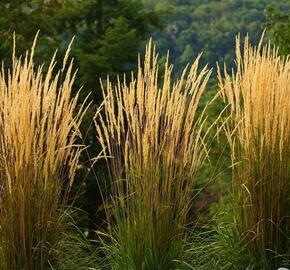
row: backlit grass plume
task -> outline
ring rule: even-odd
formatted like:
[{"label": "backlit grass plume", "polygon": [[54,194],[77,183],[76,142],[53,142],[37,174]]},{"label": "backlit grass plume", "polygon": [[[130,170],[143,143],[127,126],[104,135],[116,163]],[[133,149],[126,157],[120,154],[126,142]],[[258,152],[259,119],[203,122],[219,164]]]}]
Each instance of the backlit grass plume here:
[{"label": "backlit grass plume", "polygon": [[199,168],[207,156],[206,136],[203,129],[205,121],[204,112],[197,114],[198,103],[204,91],[211,72],[205,67],[198,72],[199,56],[191,67],[184,70],[180,78],[173,83],[171,73],[173,68],[167,62],[161,79],[158,74],[158,58],[151,41],[146,48],[144,67],[140,60],[136,78],[132,74],[131,82],[119,81],[114,87],[109,79],[103,87],[104,101],[102,105],[102,110],[97,113],[96,126],[99,141],[108,160],[109,168],[112,180],[113,200],[113,208],[111,222],[115,244],[115,251],[112,256],[112,269],[175,269],[174,259],[180,259],[181,245],[187,222],[187,215],[190,210],[195,180]]},{"label": "backlit grass plume", "polygon": [[75,77],[72,73],[72,64],[66,65],[69,49],[65,57],[62,71],[55,70],[55,56],[45,73],[42,66],[36,67],[32,64],[36,39],[31,50],[23,59],[16,59],[14,50],[12,67],[8,71],[3,64],[0,76],[0,268],[4,270],[37,270],[46,269],[53,261],[53,251],[60,236],[60,219],[59,203],[63,202],[72,184],[81,148],[75,145],[76,139],[80,134],[78,129],[84,109],[75,114],[78,96],[71,98],[72,85]]},{"label": "backlit grass plume", "polygon": [[236,202],[235,211],[241,241],[246,240],[248,250],[257,260],[271,269],[275,269],[282,264],[283,259],[289,259],[289,213],[290,151],[290,63],[289,58],[285,59],[278,56],[278,51],[269,44],[264,46],[261,41],[258,47],[252,47],[247,37],[242,48],[239,37],[237,39],[236,53],[237,71],[230,74],[225,70],[224,78],[219,74],[221,93],[230,106],[231,120],[227,125],[227,136],[231,146],[233,169],[233,185],[234,201]]}]

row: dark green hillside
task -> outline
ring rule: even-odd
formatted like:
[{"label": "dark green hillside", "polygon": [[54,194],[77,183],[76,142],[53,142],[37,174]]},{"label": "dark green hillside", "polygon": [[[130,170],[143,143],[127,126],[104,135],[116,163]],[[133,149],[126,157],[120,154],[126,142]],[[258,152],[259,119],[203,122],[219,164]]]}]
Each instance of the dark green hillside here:
[{"label": "dark green hillside", "polygon": [[284,11],[290,8],[289,2],[286,0],[277,1],[269,0],[223,0],[219,1],[213,0],[161,0],[157,1],[149,0],[143,0],[148,4],[150,8],[167,11],[166,26],[163,30],[159,30],[152,34],[157,43],[159,48],[164,54],[169,48],[172,60],[178,68],[190,61],[200,52],[204,51],[204,62],[208,62],[211,66],[215,66],[216,62],[221,62],[233,63],[235,36],[239,32],[243,35],[250,33],[251,40],[256,43],[260,36],[266,23],[265,8],[270,5],[274,5],[279,9]]}]

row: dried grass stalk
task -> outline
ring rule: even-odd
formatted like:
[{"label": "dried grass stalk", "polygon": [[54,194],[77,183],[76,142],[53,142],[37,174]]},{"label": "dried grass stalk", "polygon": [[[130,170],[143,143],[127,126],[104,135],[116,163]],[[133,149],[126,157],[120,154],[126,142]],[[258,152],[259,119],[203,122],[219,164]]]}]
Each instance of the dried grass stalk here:
[{"label": "dried grass stalk", "polygon": [[208,154],[206,143],[206,133],[203,128],[206,119],[204,112],[197,114],[199,101],[204,91],[211,72],[205,67],[198,72],[199,56],[191,66],[184,69],[180,78],[172,84],[172,66],[166,62],[162,82],[158,75],[158,57],[151,42],[147,45],[144,66],[142,66],[140,58],[137,77],[132,76],[131,80],[128,84],[125,79],[114,87],[108,78],[103,90],[104,100],[102,105],[103,111],[99,111],[96,118],[96,128],[99,141],[105,154],[108,158],[108,163],[111,175],[114,200],[113,221],[114,234],[118,243],[118,252],[123,263],[123,269],[141,269],[170,269],[174,266],[173,259],[177,259],[179,253],[187,222],[187,215],[191,206],[194,184],[199,168]]},{"label": "dried grass stalk", "polygon": [[258,47],[252,47],[247,36],[243,48],[238,36],[236,43],[236,54],[237,70],[230,75],[225,69],[224,77],[219,72],[221,94],[230,106],[231,120],[226,126],[226,133],[231,146],[233,170],[233,183],[234,199],[237,203],[236,209],[237,219],[240,229],[241,239],[247,239],[251,254],[267,264],[274,267],[281,258],[276,258],[289,252],[289,202],[290,160],[290,63],[289,58],[282,58],[278,56],[278,50],[269,44],[262,46],[262,38]]},{"label": "dried grass stalk", "polygon": [[2,64],[2,70],[0,74],[0,268],[4,270],[19,270],[46,269],[53,260],[53,252],[57,239],[60,235],[61,225],[59,221],[62,214],[58,211],[59,203],[63,202],[72,184],[81,148],[76,144],[76,139],[80,136],[79,127],[84,108],[75,113],[78,95],[72,98],[71,93],[75,74],[72,74],[72,63],[66,64],[70,47],[67,51],[62,71],[55,70],[55,54],[46,72],[43,72],[43,66],[35,67],[33,61],[34,50],[36,43],[36,38],[32,48],[23,59],[16,59],[14,48],[12,69],[7,70]]}]

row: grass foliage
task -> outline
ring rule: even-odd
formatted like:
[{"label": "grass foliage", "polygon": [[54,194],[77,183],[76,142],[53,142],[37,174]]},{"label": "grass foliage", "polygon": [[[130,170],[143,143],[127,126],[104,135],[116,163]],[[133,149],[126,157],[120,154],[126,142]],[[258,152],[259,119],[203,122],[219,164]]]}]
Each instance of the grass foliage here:
[{"label": "grass foliage", "polygon": [[231,148],[232,164],[232,175],[233,197],[232,206],[236,227],[236,239],[259,264],[255,269],[275,269],[283,265],[288,265],[290,245],[289,236],[289,219],[290,143],[290,63],[289,58],[278,57],[278,50],[269,44],[263,46],[261,41],[257,48],[251,45],[247,37],[243,47],[238,36],[236,48],[236,56],[237,70],[232,73],[225,72],[224,76],[219,75],[221,94],[230,107],[230,119],[225,126],[226,134]]},{"label": "grass foliage", "polygon": [[[0,75],[0,270],[87,269],[146,270],[195,269],[246,269],[250,270],[273,269],[290,266],[289,216],[290,142],[290,58],[282,58],[270,43],[253,47],[246,37],[243,47],[238,36],[236,46],[236,69],[231,72],[218,70],[219,92],[225,103],[220,113],[228,112],[227,118],[217,132],[223,131],[227,139],[231,154],[232,184],[231,194],[225,191],[218,205],[217,213],[211,220],[206,228],[197,227],[189,234],[189,223],[193,221],[193,201],[197,179],[209,177],[205,162],[209,155],[209,146],[216,134],[211,129],[220,120],[217,112],[210,122],[207,118],[206,104],[201,99],[205,91],[211,72],[207,67],[199,68],[199,55],[192,65],[184,69],[178,79],[174,80],[168,58],[164,67],[160,68],[156,51],[151,41],[147,44],[144,62],[139,58],[137,74],[132,73],[130,81],[119,79],[115,85],[109,79],[101,85],[104,99],[96,114],[95,122],[97,137],[102,149],[101,154],[96,158],[105,157],[109,170],[111,194],[110,202],[104,202],[108,220],[108,232],[99,232],[101,249],[92,244],[74,224],[71,207],[65,208],[83,146],[76,143],[81,136],[79,128],[86,109],[85,105],[78,106],[78,93],[72,98],[72,88],[75,76],[71,62],[67,64],[70,45],[63,61],[62,68],[56,69],[55,54],[44,72],[44,66],[35,67],[33,60],[36,38],[31,50],[22,58],[17,58],[13,49],[12,68],[6,69],[3,63]],[[223,164],[214,173],[221,173]]]},{"label": "grass foliage", "polygon": [[66,65],[69,49],[64,60],[62,70],[55,70],[55,55],[45,73],[42,66],[34,67],[33,58],[36,38],[32,48],[23,58],[16,58],[14,49],[12,69],[6,70],[3,64],[0,76],[0,268],[4,270],[16,270],[47,269],[54,261],[54,250],[61,235],[63,225],[61,221],[63,214],[58,205],[65,201],[73,180],[81,150],[80,146],[75,145],[76,141],[80,134],[78,129],[84,110],[80,109],[78,113],[74,113],[77,105],[78,95],[71,97],[72,84],[75,76],[72,72],[72,63]]},{"label": "grass foliage", "polygon": [[113,210],[109,221],[112,226],[113,241],[112,269],[175,269],[174,260],[182,257],[182,243],[187,222],[187,215],[191,207],[193,192],[196,176],[201,165],[209,153],[206,144],[207,138],[203,131],[206,118],[203,111],[200,115],[196,114],[199,101],[204,91],[211,72],[205,67],[198,72],[199,56],[192,66],[185,69],[179,79],[172,83],[172,67],[166,62],[162,81],[158,74],[158,57],[151,41],[147,47],[143,67],[139,58],[138,74],[128,84],[125,80],[113,86],[109,79],[103,88],[104,100],[101,111],[97,114],[96,127],[98,138],[108,159],[108,163],[112,179],[113,201]]}]

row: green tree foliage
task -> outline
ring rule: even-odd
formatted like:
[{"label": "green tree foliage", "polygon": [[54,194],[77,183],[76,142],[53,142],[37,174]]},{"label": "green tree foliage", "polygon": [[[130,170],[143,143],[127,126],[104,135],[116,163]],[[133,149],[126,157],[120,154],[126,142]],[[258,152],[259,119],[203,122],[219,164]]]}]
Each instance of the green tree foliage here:
[{"label": "green tree foliage", "polygon": [[8,65],[11,63],[11,54],[13,39],[13,31],[15,35],[17,47],[17,52],[22,55],[26,50],[30,48],[34,37],[37,31],[40,30],[41,32],[39,43],[37,57],[41,56],[43,60],[48,60],[51,53],[56,47],[57,41],[57,29],[56,24],[59,14],[64,7],[61,1],[57,0],[52,0],[48,1],[42,0],[2,0],[0,3],[0,9],[1,13],[0,20],[0,59],[5,61]]},{"label": "green tree foliage", "polygon": [[281,12],[272,6],[270,6],[266,9],[265,13],[267,18],[267,23],[266,25],[270,32],[271,37],[275,44],[279,46],[279,51],[280,53],[285,55],[290,54],[290,7],[289,5],[288,11]]},{"label": "green tree foliage", "polygon": [[[79,85],[84,85],[85,89],[91,90],[96,88],[99,78],[108,74],[113,75],[123,73],[130,70],[135,67],[136,59],[137,54],[143,41],[147,38],[147,34],[150,30],[152,26],[159,26],[159,21],[156,12],[145,11],[142,4],[138,1],[126,0],[121,1],[115,0],[88,0],[81,3],[76,10],[76,16],[72,16],[74,26],[71,30],[71,34],[76,35],[76,43],[74,53],[80,69],[79,80]],[[96,102],[100,99],[99,93],[93,92]]]},{"label": "green tree foliage", "polygon": [[0,19],[0,58],[9,63],[11,52],[13,35],[14,31],[16,35],[17,52],[22,53],[29,48],[36,33],[40,29],[40,36],[38,49],[36,56],[44,61],[57,48],[62,54],[72,37],[76,36],[73,48],[73,56],[79,69],[77,87],[85,86],[86,92],[92,92],[96,103],[101,98],[96,94],[99,77],[109,74],[113,75],[126,72],[134,68],[136,61],[136,56],[142,44],[147,38],[148,32],[154,27],[160,25],[158,16],[156,12],[145,10],[143,5],[140,1],[132,0],[61,0],[1,0],[0,5],[1,14]]},{"label": "green tree foliage", "polygon": [[158,9],[162,8],[168,10],[166,28],[161,31],[157,31],[152,35],[158,44],[158,46],[164,54],[169,48],[172,60],[177,67],[177,71],[180,67],[193,60],[199,52],[203,51],[203,57],[204,63],[209,63],[211,67],[216,67],[216,62],[227,62],[230,66],[234,66],[234,60],[235,37],[239,32],[242,35],[249,33],[253,43],[257,43],[265,26],[266,20],[264,13],[265,8],[270,4],[277,3],[278,8],[289,8],[289,1],[285,0],[278,1],[270,0],[197,0],[193,1],[187,0],[162,0],[156,1],[148,0],[144,0],[151,7]]}]

